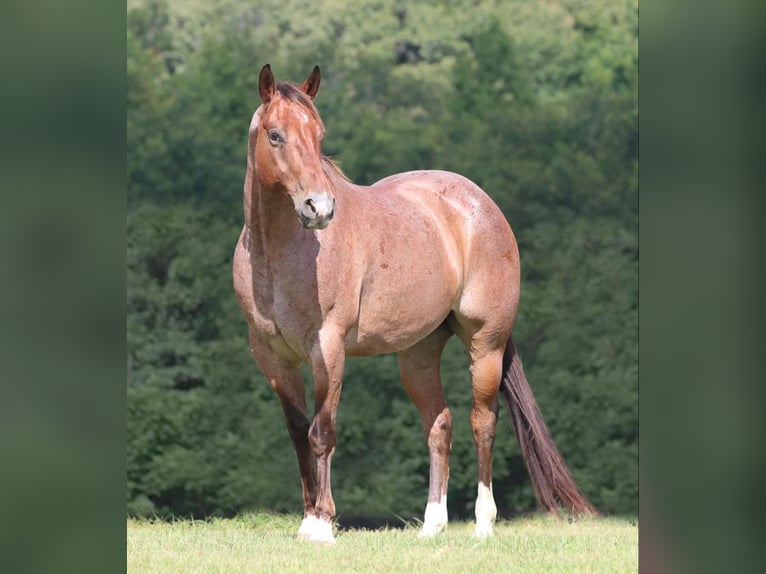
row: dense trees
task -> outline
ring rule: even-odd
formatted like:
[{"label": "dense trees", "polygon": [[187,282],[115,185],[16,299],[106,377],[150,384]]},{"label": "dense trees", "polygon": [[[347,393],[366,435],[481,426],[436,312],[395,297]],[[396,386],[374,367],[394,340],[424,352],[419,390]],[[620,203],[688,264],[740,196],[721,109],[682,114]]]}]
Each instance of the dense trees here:
[{"label": "dense trees", "polygon": [[[637,512],[638,376],[637,325],[638,282],[637,203],[637,3],[633,0],[505,1],[356,2],[351,10],[338,0],[280,2],[136,0],[128,3],[128,505],[129,511],[203,515],[232,513],[252,507],[294,512],[301,508],[297,467],[278,403],[249,356],[245,323],[239,314],[231,285],[230,263],[242,218],[242,194],[248,123],[257,104],[257,72],[268,61],[279,79],[301,80],[315,63],[323,68],[323,83],[316,103],[328,129],[323,152],[335,157],[352,180],[366,184],[394,172],[420,168],[446,168],[474,179],[500,204],[518,237],[522,256],[522,301],[514,335],[543,413],[581,488],[605,512]],[[427,490],[427,454],[417,413],[400,387],[395,356],[349,360],[338,418],[339,443],[333,479],[339,514],[419,515]],[[453,340],[444,354],[444,386],[455,421],[450,487],[450,513],[470,515],[476,487],[476,462],[468,420],[470,386],[463,349]],[[496,444],[495,491],[500,510],[508,515],[535,507],[515,439],[504,421]]]}]

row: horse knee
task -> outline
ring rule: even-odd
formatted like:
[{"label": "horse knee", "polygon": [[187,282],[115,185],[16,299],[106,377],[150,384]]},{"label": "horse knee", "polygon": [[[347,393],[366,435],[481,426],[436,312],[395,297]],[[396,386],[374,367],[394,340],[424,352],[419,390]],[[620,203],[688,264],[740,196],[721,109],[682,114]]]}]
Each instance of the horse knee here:
[{"label": "horse knee", "polygon": [[449,409],[445,407],[434,420],[428,435],[428,445],[430,449],[435,449],[443,453],[448,453],[451,447],[452,417]]},{"label": "horse knee", "polygon": [[334,450],[336,443],[336,434],[334,424],[329,421],[325,421],[315,418],[309,429],[308,435],[311,446],[316,456],[320,457],[330,453]]}]

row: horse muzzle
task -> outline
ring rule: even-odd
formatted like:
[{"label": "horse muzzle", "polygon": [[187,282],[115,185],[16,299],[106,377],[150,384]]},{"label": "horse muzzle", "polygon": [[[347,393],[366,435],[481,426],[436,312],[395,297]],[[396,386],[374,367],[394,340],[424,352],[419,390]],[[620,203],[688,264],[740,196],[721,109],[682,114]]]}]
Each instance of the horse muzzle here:
[{"label": "horse muzzle", "polygon": [[335,212],[335,198],[327,194],[310,194],[296,209],[298,217],[303,227],[313,230],[318,230],[325,229],[334,216]]}]

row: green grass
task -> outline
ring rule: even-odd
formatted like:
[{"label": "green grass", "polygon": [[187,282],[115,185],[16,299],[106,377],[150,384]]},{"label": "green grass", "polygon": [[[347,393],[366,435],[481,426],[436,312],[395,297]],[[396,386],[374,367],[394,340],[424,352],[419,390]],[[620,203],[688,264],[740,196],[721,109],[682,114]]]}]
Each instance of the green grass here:
[{"label": "green grass", "polygon": [[337,546],[321,546],[296,540],[295,534],[300,523],[300,517],[253,514],[230,519],[167,522],[143,520],[127,520],[127,571],[134,574],[146,572],[179,573],[295,572],[308,573],[368,572],[425,573],[479,572],[483,574],[500,573],[617,573],[638,571],[638,528],[635,522],[624,519],[584,519],[573,523],[544,516],[498,522],[492,539],[482,540],[474,538],[472,523],[450,523],[448,530],[437,539],[418,540],[416,527],[372,531],[350,530],[337,532]]}]

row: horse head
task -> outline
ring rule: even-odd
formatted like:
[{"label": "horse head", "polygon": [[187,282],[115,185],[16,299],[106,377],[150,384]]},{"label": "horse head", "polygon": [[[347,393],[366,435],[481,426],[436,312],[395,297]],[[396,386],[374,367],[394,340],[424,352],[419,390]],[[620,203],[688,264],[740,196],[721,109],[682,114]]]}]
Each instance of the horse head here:
[{"label": "horse head", "polygon": [[320,85],[320,71],[318,65],[300,86],[290,83],[275,83],[269,64],[262,68],[259,78],[259,92],[263,103],[256,111],[251,124],[250,139],[255,138],[255,169],[258,182],[265,193],[283,193],[289,197],[301,224],[308,229],[325,229],[335,214],[335,199],[322,164],[321,144],[325,131],[323,123],[313,103]]}]

